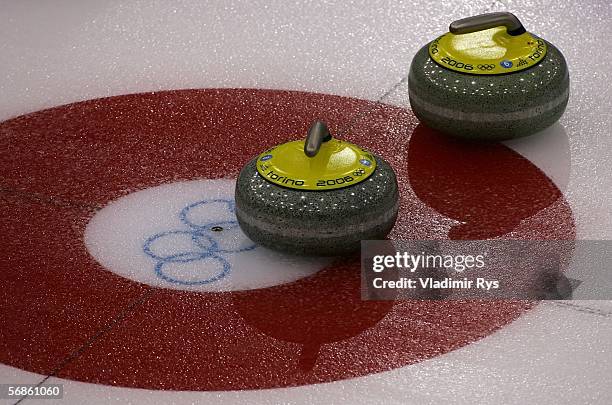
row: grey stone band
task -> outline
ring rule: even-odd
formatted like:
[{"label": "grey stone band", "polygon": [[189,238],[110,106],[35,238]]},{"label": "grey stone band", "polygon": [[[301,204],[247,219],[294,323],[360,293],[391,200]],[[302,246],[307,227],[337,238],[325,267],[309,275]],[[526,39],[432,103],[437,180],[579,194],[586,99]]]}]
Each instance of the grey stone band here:
[{"label": "grey stone band", "polygon": [[410,102],[424,110],[445,118],[477,123],[488,122],[494,122],[513,121],[533,118],[546,113],[558,107],[562,104],[566,102],[569,97],[569,87],[558,96],[550,101],[528,109],[510,112],[493,113],[465,112],[455,109],[439,106],[428,102],[419,97],[411,89],[409,92]]},{"label": "grey stone band", "polygon": [[239,207],[236,207],[236,213],[240,220],[253,227],[283,237],[294,238],[298,236],[301,238],[316,238],[322,240],[327,238],[350,237],[354,237],[356,233],[360,233],[385,223],[390,220],[396,215],[399,208],[399,199],[391,208],[383,213],[377,218],[355,224],[346,225],[341,228],[341,232],[338,232],[338,228],[325,231],[319,229],[295,228],[291,228],[274,225],[268,222],[257,219],[241,211]]}]

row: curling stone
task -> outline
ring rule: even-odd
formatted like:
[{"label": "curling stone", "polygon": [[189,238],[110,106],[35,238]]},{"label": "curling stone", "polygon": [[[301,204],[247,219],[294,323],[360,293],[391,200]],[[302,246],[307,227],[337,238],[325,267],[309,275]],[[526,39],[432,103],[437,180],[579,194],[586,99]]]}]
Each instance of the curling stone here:
[{"label": "curling stone", "polygon": [[437,38],[419,50],[413,59],[409,74],[409,96],[412,109],[417,117],[428,126],[449,135],[465,138],[487,140],[502,140],[530,135],[549,126],[558,120],[565,110],[569,96],[569,76],[566,62],[560,51],[552,44],[528,32],[513,14],[506,12],[500,12],[480,15],[459,20],[450,24],[449,32]]},{"label": "curling stone", "polygon": [[247,163],[238,176],[235,193],[236,213],[239,225],[248,237],[262,246],[295,254],[331,256],[345,254],[359,249],[361,240],[383,239],[393,227],[397,217],[399,202],[398,188],[395,173],[387,162],[353,144],[333,138],[323,122],[316,120],[308,132],[306,140],[292,141],[269,149]]}]

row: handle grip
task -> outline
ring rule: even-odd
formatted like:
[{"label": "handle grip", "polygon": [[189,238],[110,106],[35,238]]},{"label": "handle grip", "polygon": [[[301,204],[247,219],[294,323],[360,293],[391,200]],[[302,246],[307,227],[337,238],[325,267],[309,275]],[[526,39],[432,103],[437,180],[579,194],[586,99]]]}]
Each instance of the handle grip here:
[{"label": "handle grip", "polygon": [[308,133],[304,146],[304,153],[309,157],[314,157],[318,152],[323,142],[327,142],[332,138],[327,126],[325,123],[317,119],[311,126]]},{"label": "handle grip", "polygon": [[501,26],[505,26],[509,35],[515,36],[525,33],[526,31],[522,24],[516,16],[509,12],[494,12],[465,18],[452,22],[449,27],[449,31],[454,34],[465,34]]}]

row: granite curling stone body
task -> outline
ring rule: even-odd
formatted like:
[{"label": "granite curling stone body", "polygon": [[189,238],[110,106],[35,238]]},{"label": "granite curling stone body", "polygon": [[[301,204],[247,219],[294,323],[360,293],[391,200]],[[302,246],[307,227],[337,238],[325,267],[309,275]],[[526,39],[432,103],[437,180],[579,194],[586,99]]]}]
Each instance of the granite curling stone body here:
[{"label": "granite curling stone body", "polygon": [[416,116],[427,126],[456,137],[490,140],[510,139],[530,135],[555,123],[563,114],[569,98],[569,77],[567,65],[561,52],[552,44],[526,31],[518,19],[512,13],[503,12],[480,15],[456,21],[450,24],[450,32],[439,37],[419,50],[413,59],[409,74],[409,96],[411,106]]},{"label": "granite curling stone body", "polygon": [[306,140],[289,142],[269,149],[247,163],[238,176],[235,195],[237,218],[241,228],[250,239],[266,247],[295,254],[329,256],[346,254],[359,249],[361,240],[383,239],[393,227],[397,217],[399,202],[398,188],[394,170],[381,158],[367,152],[355,145],[333,138],[324,123],[316,121],[309,130]]}]

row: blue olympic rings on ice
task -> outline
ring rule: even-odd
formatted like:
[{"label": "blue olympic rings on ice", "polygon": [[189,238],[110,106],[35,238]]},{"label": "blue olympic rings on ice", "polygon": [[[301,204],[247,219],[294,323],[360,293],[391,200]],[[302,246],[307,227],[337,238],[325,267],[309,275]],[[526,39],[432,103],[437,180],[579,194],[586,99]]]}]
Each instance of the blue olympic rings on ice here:
[{"label": "blue olympic rings on ice", "polygon": [[[233,254],[253,250],[256,246],[252,241],[244,246],[231,249],[223,248],[215,237],[219,235],[212,228],[219,227],[225,231],[237,228],[239,223],[235,220],[229,220],[199,223],[195,217],[194,210],[210,204],[223,204],[231,217],[235,218],[235,204],[233,200],[217,199],[200,201],[190,204],[182,209],[178,216],[182,223],[187,226],[188,230],[171,230],[159,233],[147,238],[143,246],[143,252],[156,261],[154,271],[158,277],[168,282],[183,285],[200,285],[212,283],[221,279],[228,275],[231,270],[231,266],[225,255]],[[182,264],[213,259],[219,266],[221,270],[213,275],[203,279],[185,280],[169,275],[165,269],[168,264]],[[191,247],[171,253],[161,253],[157,251],[156,245],[167,246],[181,240],[188,243]]]}]

